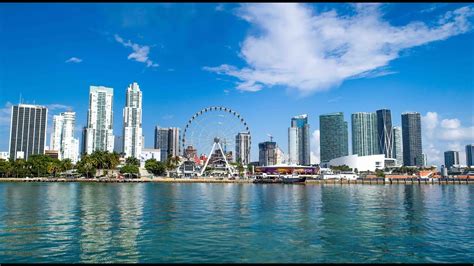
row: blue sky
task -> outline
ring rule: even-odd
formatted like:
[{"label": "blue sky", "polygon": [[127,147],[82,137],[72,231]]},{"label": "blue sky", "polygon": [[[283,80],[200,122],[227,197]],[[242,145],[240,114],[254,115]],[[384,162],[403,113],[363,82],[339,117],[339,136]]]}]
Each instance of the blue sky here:
[{"label": "blue sky", "polygon": [[464,162],[464,145],[474,142],[474,64],[473,5],[467,4],[278,4],[274,5],[260,4],[96,4],[76,3],[72,4],[0,4],[0,105],[0,150],[8,150],[10,105],[18,103],[21,94],[24,102],[48,105],[51,116],[69,108],[77,112],[77,129],[86,124],[89,85],[100,85],[114,88],[114,133],[120,136],[126,87],[136,80],[143,92],[143,128],[147,147],[153,147],[153,129],[155,125],[183,127],[194,113],[207,106],[224,105],[237,111],[245,117],[253,134],[252,159],[257,161],[258,143],[268,139],[267,134],[271,133],[283,151],[287,152],[287,130],[292,116],[307,113],[309,117],[313,160],[319,161],[319,114],[342,111],[349,122],[351,113],[388,108],[392,110],[393,125],[400,125],[400,114],[406,111],[419,111],[423,117],[423,147],[430,164],[441,165],[444,150],[458,149]]}]

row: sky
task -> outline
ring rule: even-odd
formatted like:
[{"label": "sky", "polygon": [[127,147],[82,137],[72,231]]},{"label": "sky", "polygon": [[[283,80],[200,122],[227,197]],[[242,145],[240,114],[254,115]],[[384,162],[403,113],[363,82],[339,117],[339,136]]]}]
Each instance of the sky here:
[{"label": "sky", "polygon": [[210,4],[119,3],[113,4],[85,3],[42,4],[26,3],[21,4],[1,3],[0,11],[0,151],[8,151],[11,105],[20,102],[47,105],[49,112],[48,128],[52,123],[51,116],[70,109],[77,113],[76,137],[81,139],[81,129],[87,123],[88,94],[90,85],[113,87],[114,91],[114,135],[121,135],[126,87],[136,81],[143,93],[143,129],[146,147],[153,147],[154,126],[183,128],[194,113],[208,106],[226,106],[240,113],[249,126],[252,137],[252,160],[258,160],[258,143],[269,140],[269,133],[286,154],[288,147],[288,129],[292,115],[308,114],[311,133],[311,156],[313,164],[319,162],[319,114],[342,112],[349,123],[349,140],[351,136],[350,114],[357,112],[372,112],[384,108],[391,109],[393,126],[401,125],[401,113],[414,110],[422,115],[423,152],[427,154],[428,165],[442,165],[444,150],[459,150],[461,163],[465,163],[465,144],[474,143],[474,5],[468,3],[448,4],[392,4],[325,4],[321,3],[261,4],[214,3]]}]

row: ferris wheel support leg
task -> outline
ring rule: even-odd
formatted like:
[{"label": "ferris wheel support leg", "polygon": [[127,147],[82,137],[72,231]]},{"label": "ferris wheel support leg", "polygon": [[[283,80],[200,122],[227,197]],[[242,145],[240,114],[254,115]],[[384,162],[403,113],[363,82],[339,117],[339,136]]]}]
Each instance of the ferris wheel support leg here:
[{"label": "ferris wheel support leg", "polygon": [[202,176],[204,172],[207,167],[208,163],[215,148],[216,143],[214,141],[214,143],[209,154],[208,159],[207,157],[206,162],[202,170],[201,171],[200,176]]},{"label": "ferris wheel support leg", "polygon": [[222,155],[223,155],[224,160],[226,164],[226,168],[227,168],[231,176],[233,173],[228,162],[221,146],[220,143],[217,143],[218,146],[220,150]]}]

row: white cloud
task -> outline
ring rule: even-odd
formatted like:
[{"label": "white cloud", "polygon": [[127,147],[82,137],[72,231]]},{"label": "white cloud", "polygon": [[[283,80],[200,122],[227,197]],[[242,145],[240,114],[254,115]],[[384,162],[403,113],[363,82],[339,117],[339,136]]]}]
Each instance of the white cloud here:
[{"label": "white cloud", "polygon": [[246,63],[245,67],[239,68],[225,64],[215,67],[205,67],[204,70],[235,77],[238,81],[237,89],[247,91],[258,91],[265,87],[286,86],[303,94],[325,90],[338,86],[346,79],[386,75],[394,72],[387,69],[389,63],[399,57],[399,51],[444,39],[469,31],[472,24],[467,20],[474,14],[472,7],[465,7],[446,13],[440,21],[434,25],[416,21],[403,26],[394,26],[384,20],[378,4],[360,4],[352,5],[355,11],[354,15],[340,15],[334,10],[316,14],[308,5],[293,3],[277,3],[275,4],[245,4],[238,9],[237,15],[254,26],[257,30],[247,36],[241,46],[240,56]]},{"label": "white cloud", "polygon": [[423,150],[427,155],[429,164],[441,165],[444,164],[444,152],[450,150],[459,151],[461,164],[465,164],[465,145],[474,142],[474,125],[466,127],[462,126],[461,121],[456,118],[451,118],[441,119],[437,112],[426,112],[428,113],[422,117],[422,124]]},{"label": "white cloud", "polygon": [[444,119],[441,121],[441,125],[443,128],[450,129],[455,129],[460,127],[460,121],[457,119]]},{"label": "white cloud", "polygon": [[115,34],[114,36],[116,41],[122,44],[123,46],[132,48],[133,52],[132,53],[128,55],[128,59],[143,63],[145,63],[147,67],[157,67],[160,65],[156,63],[149,59],[150,47],[151,46],[143,45],[144,46],[134,43],[132,43],[129,39],[126,43],[119,35]]},{"label": "white cloud", "polygon": [[218,4],[215,9],[217,11],[224,11],[225,7],[224,9],[224,4]]},{"label": "white cloud", "polygon": [[83,61],[82,59],[76,57],[72,57],[70,58],[64,62],[68,63],[79,63]]},{"label": "white cloud", "polygon": [[10,102],[6,102],[3,108],[0,109],[0,126],[8,126],[10,125],[11,113],[11,109],[12,103]]},{"label": "white cloud", "polygon": [[319,130],[315,130],[312,135],[312,139],[310,143],[311,147],[310,148],[311,152],[310,153],[310,158],[311,164],[321,163],[320,162],[320,130],[318,129]]}]

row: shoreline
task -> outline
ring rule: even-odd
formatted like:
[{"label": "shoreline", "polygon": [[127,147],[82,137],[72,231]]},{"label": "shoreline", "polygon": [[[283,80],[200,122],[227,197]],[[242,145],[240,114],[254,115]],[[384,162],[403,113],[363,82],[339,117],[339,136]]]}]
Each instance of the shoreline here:
[{"label": "shoreline", "polygon": [[[234,180],[207,178],[195,178],[191,179],[185,178],[172,178],[156,177],[154,178],[120,179],[112,178],[79,178],[75,179],[67,178],[0,178],[0,183],[7,182],[18,182],[22,183],[29,182],[44,182],[61,183],[65,182],[72,183],[70,182],[79,183],[223,183],[246,184],[253,184],[253,179],[238,179]],[[376,184],[382,185],[389,184],[435,184],[474,184],[474,179],[453,179],[449,180],[421,179],[416,180],[411,179],[405,180],[396,179],[388,180],[382,180],[378,179],[374,180],[320,180],[312,179],[296,185],[309,184],[329,184],[340,185],[363,184],[375,185]]]}]

